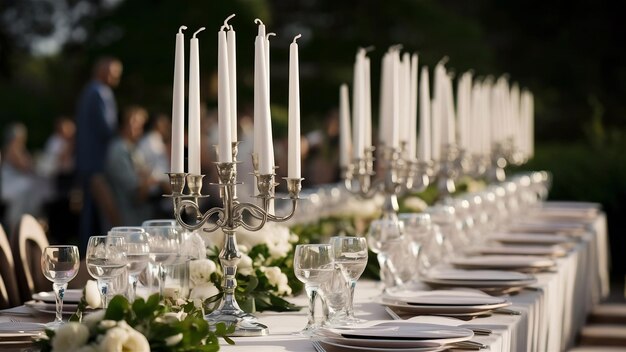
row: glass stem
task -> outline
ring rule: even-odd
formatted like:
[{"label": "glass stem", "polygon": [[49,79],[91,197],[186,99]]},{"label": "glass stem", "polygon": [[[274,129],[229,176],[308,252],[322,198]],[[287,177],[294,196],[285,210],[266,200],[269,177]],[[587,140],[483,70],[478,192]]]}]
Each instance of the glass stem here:
[{"label": "glass stem", "polygon": [[100,291],[102,303],[102,308],[106,310],[108,306],[108,282],[104,280],[98,280],[98,283]]},{"label": "glass stem", "polygon": [[66,288],[67,288],[67,283],[53,283],[53,288],[55,293],[56,309],[56,314],[55,323],[62,323],[62,318],[63,300]]},{"label": "glass stem", "polygon": [[353,305],[355,288],[356,284],[356,280],[349,280],[348,286],[349,292],[347,305],[346,312],[347,319],[353,319],[354,317],[354,310]]},{"label": "glass stem", "polygon": [[318,295],[318,289],[316,286],[306,285],[305,284],[305,288],[309,299],[309,307],[308,322],[306,327],[305,330],[308,330],[314,327],[315,323],[315,302]]},{"label": "glass stem", "polygon": [[136,296],[136,289],[138,280],[137,275],[136,275],[132,274],[134,275],[129,275],[129,279],[130,287],[128,293],[129,302],[131,302],[131,303],[135,300]]},{"label": "glass stem", "polygon": [[166,275],[166,272],[164,267],[163,264],[159,264],[158,271],[159,281],[158,279],[160,297],[163,298],[164,296],[164,291]]}]

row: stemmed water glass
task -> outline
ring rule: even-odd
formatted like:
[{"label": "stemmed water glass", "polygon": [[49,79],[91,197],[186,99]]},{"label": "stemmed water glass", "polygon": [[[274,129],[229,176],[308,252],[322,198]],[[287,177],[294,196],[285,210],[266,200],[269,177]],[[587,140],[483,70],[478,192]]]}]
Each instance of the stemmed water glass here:
[{"label": "stemmed water glass", "polygon": [[367,241],[372,252],[376,253],[380,268],[380,272],[381,280],[386,287],[398,286],[409,280],[411,277],[405,277],[401,275],[395,267],[393,255],[399,253],[404,245],[403,223],[398,221],[381,219],[372,221],[367,236]]},{"label": "stemmed water glass", "polygon": [[56,308],[56,316],[54,321],[45,325],[49,328],[56,328],[63,324],[62,318],[63,298],[68,284],[78,273],[80,265],[78,246],[68,245],[47,246],[43,251],[41,259],[41,266],[44,276],[53,283],[53,289],[55,294]]},{"label": "stemmed water glass", "polygon": [[315,302],[318,295],[318,290],[323,282],[331,279],[333,275],[334,267],[332,252],[332,248],[330,244],[308,244],[306,245],[297,245],[294,254],[294,271],[297,278],[305,284],[305,288],[309,301],[309,308],[308,321],[306,326],[301,332],[301,334],[309,335],[320,326],[315,323]]},{"label": "stemmed water glass", "polygon": [[149,248],[147,235],[142,227],[113,227],[109,233],[110,236],[121,236],[125,238],[127,249],[126,255],[128,264],[128,279],[129,283],[128,298],[131,303],[136,298],[136,292],[138,277],[144,270],[147,267],[149,259]]},{"label": "stemmed water glass", "polygon": [[102,306],[105,310],[108,306],[108,289],[113,279],[114,279],[123,273],[127,266],[126,249],[126,243],[124,237],[120,236],[93,236],[89,238],[86,254],[86,262],[88,271],[92,277],[97,280],[101,295],[102,301]]},{"label": "stemmed water glass", "polygon": [[154,284],[154,276],[156,276],[158,284],[158,291],[161,296],[164,295],[166,272],[166,266],[174,264],[179,260],[180,238],[182,231],[175,220],[148,220],[143,223],[142,227],[146,232],[150,250],[149,254],[150,274],[150,283]]},{"label": "stemmed water glass", "polygon": [[368,249],[366,239],[361,237],[336,236],[330,238],[330,243],[332,247],[333,258],[335,265],[339,267],[348,285],[349,292],[345,318],[340,321],[347,324],[352,324],[361,322],[362,320],[355,317],[353,307],[354,292],[357,281],[364,271],[367,264],[368,254]]}]

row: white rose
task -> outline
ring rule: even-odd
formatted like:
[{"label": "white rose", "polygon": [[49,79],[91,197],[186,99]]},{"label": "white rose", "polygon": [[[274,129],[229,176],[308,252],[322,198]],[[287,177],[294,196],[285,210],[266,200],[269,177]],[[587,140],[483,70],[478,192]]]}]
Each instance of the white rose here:
[{"label": "white rose", "polygon": [[128,337],[128,332],[124,328],[120,327],[115,327],[108,330],[100,342],[99,347],[100,351],[115,352],[123,352],[122,347],[124,343]]},{"label": "white rose", "polygon": [[164,314],[163,315],[163,320],[167,321],[168,322],[173,322],[180,321],[184,320],[187,315],[184,311],[180,310],[182,311],[176,312],[168,312]]},{"label": "white rose", "polygon": [[98,287],[96,280],[88,280],[85,286],[85,298],[87,303],[89,307],[94,308],[100,308],[102,303],[102,299]]},{"label": "white rose", "polygon": [[73,351],[78,349],[87,343],[89,336],[89,329],[83,324],[76,322],[68,322],[57,329],[51,343],[52,347],[52,351],[63,352]]},{"label": "white rose", "polygon": [[189,262],[189,272],[190,288],[202,285],[206,283],[210,282],[210,278],[211,274],[215,272],[217,268],[216,264],[211,260],[207,259],[201,259],[199,260],[193,260]]},{"label": "white rose", "polygon": [[99,311],[89,314],[83,316],[82,322],[91,330],[95,328],[99,323],[101,321],[102,321],[105,315],[105,310],[99,310]]},{"label": "white rose", "polygon": [[188,257],[194,259],[202,259],[206,258],[206,249],[205,242],[197,232],[187,233],[186,238],[182,241],[180,250],[180,254]]},{"label": "white rose", "polygon": [[128,332],[127,338],[124,342],[122,346],[122,351],[145,352],[150,352],[150,346],[148,341],[146,337],[142,334],[135,330],[128,325],[126,328],[127,334]]},{"label": "white rose", "polygon": [[253,274],[253,263],[251,258],[246,254],[241,253],[241,258],[238,264],[238,272],[242,274],[243,275],[249,275]]},{"label": "white rose", "polygon": [[265,243],[266,232],[265,227],[258,232],[254,232],[243,229],[238,229],[237,232],[236,237],[238,245],[242,245],[248,250],[252,249],[256,245]]},{"label": "white rose", "polygon": [[265,236],[270,256],[270,258],[275,259],[285,257],[292,247],[290,240],[291,234],[288,228],[278,224],[272,223],[267,225],[266,226],[269,234]]},{"label": "white rose", "polygon": [[428,205],[421,199],[417,197],[408,197],[404,200],[404,204],[407,208],[416,212],[420,211],[424,211],[427,207]]},{"label": "white rose", "polygon": [[164,339],[166,346],[170,347],[173,346],[174,346],[181,342],[183,338],[183,334],[181,333],[177,333],[179,334],[173,335],[168,337]]},{"label": "white rose", "polygon": [[198,299],[203,301],[207,299],[218,294],[219,292],[218,288],[212,283],[205,283],[204,285],[198,286],[192,289],[190,295],[190,299],[194,300]]},{"label": "white rose", "polygon": [[284,294],[289,295],[292,291],[288,284],[288,279],[286,275],[281,271],[279,267],[274,266],[272,267],[261,267],[261,271],[263,271],[267,278],[269,283],[277,288],[278,294]]},{"label": "white rose", "polygon": [[109,329],[114,327],[117,326],[117,322],[113,320],[103,320],[97,325],[102,329]]}]

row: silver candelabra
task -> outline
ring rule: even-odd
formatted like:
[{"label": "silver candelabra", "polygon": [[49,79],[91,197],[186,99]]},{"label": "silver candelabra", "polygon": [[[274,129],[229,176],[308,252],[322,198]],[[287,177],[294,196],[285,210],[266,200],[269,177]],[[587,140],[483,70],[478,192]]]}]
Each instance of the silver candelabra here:
[{"label": "silver candelabra", "polygon": [[[225,323],[236,327],[233,336],[257,336],[269,334],[267,327],[259,322],[254,315],[244,312],[239,306],[234,295],[237,284],[236,275],[237,265],[241,257],[237,244],[236,235],[237,228],[242,227],[250,231],[258,231],[268,222],[283,222],[288,220],[295,214],[301,189],[302,178],[285,178],[288,190],[288,198],[292,204],[290,213],[282,217],[272,214],[270,203],[274,199],[275,179],[275,174],[259,174],[257,164],[253,161],[260,205],[239,202],[236,195],[237,179],[237,141],[233,145],[233,162],[216,162],[219,182],[217,185],[220,189],[221,207],[214,207],[202,213],[197,200],[208,196],[201,194],[202,182],[204,175],[198,175],[183,173],[169,173],[172,194],[165,196],[173,198],[174,212],[175,218],[182,227],[190,231],[202,228],[206,232],[212,232],[221,229],[224,234],[224,243],[219,255],[219,259],[223,272],[222,298],[218,308],[205,316],[208,321]],[[193,216],[189,223],[181,215],[190,209]],[[188,193],[185,193],[185,184],[187,184]]]},{"label": "silver candelabra", "polygon": [[398,204],[397,197],[409,191],[421,192],[429,185],[432,174],[432,163],[424,161],[412,160],[406,157],[406,144],[402,143],[400,148],[382,146],[379,150],[379,157],[381,161],[381,171],[382,177],[376,178],[376,173],[374,169],[374,147],[366,148],[364,157],[356,159],[349,165],[342,169],[342,176],[347,190],[351,193],[364,198],[370,198],[379,193],[384,194],[383,213],[383,218],[397,220]]}]

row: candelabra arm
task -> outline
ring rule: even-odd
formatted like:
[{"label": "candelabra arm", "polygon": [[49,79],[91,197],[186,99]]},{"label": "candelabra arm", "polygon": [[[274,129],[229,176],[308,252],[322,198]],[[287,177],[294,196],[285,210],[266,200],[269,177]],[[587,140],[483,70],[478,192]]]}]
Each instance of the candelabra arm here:
[{"label": "candelabra arm", "polygon": [[196,202],[191,200],[185,199],[177,202],[178,206],[175,210],[175,215],[176,219],[181,226],[187,230],[192,231],[199,229],[204,225],[207,224],[209,219],[214,215],[218,215],[214,225],[204,229],[203,231],[212,232],[223,226],[224,212],[222,208],[213,208],[209,210],[202,215],[196,218],[196,222],[191,224],[184,221],[181,214],[185,211],[186,208],[192,208],[195,214],[202,214]]}]

